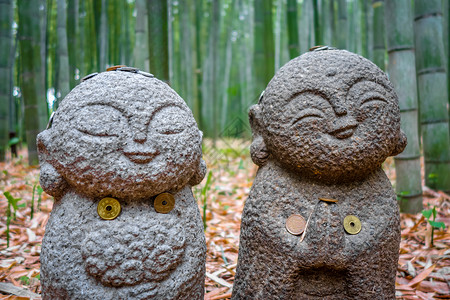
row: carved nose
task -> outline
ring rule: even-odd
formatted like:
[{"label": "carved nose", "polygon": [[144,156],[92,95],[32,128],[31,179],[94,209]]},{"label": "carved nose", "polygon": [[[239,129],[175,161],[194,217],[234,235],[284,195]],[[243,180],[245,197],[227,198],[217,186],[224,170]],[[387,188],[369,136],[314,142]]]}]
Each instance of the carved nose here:
[{"label": "carved nose", "polygon": [[160,153],[155,144],[153,140],[147,136],[147,132],[143,130],[136,130],[126,144],[123,150],[124,155],[128,157],[133,162],[141,164],[145,164],[149,162],[156,156]]},{"label": "carved nose", "polygon": [[353,118],[346,118],[346,119],[340,122],[338,122],[336,126],[331,130],[330,134],[334,136],[339,139],[343,139],[351,137],[356,129],[358,124],[357,123]]},{"label": "carved nose", "polygon": [[136,132],[138,133],[134,134],[133,139],[135,142],[143,144],[141,143],[144,143],[147,139],[147,137],[145,132]]}]

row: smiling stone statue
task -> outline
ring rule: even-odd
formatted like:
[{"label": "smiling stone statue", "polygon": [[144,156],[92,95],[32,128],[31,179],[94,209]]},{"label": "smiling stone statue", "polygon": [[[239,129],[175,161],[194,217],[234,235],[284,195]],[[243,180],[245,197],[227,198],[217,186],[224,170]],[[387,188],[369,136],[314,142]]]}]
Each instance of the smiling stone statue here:
[{"label": "smiling stone statue", "polygon": [[207,170],[201,156],[201,134],[191,112],[183,100],[167,85],[148,74],[132,68],[123,68],[116,71],[101,73],[83,82],[72,90],[61,103],[54,117],[51,127],[37,136],[41,167],[41,185],[46,192],[55,197],[55,203],[48,223],[42,247],[41,262],[43,297],[49,299],[203,299],[206,251],[202,222],[191,188],[202,180]]},{"label": "smiling stone statue", "polygon": [[249,115],[253,133],[251,152],[252,159],[260,167],[245,205],[242,220],[238,266],[233,291],[233,299],[395,299],[395,278],[400,238],[399,213],[395,193],[381,166],[386,157],[399,154],[406,145],[406,139],[400,128],[400,116],[397,97],[385,74],[375,65],[363,57],[342,50],[323,50],[310,52],[288,62],[272,79],[258,104],[251,107]]}]

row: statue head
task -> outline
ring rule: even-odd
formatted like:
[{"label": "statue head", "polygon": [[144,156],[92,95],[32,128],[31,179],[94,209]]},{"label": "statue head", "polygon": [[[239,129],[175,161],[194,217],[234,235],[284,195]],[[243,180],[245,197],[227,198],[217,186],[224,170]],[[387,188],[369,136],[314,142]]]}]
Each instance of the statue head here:
[{"label": "statue head", "polygon": [[181,97],[166,84],[155,78],[147,77],[139,73],[113,71],[101,73],[79,84],[64,98],[55,114],[51,127],[38,135],[38,147],[41,165],[41,186],[51,195],[60,196],[68,189],[73,188],[79,192],[92,197],[143,198],[152,196],[168,190],[176,191],[188,184],[194,185],[200,182],[206,171],[201,150],[202,135],[190,110]]},{"label": "statue head", "polygon": [[300,175],[330,183],[351,181],[363,178],[378,168],[387,157],[399,154],[406,145],[406,137],[400,129],[400,114],[397,96],[385,73],[370,61],[358,55],[342,50],[311,51],[290,61],[278,71],[267,87],[258,104],[251,107],[249,115],[254,137],[251,152],[254,162],[261,166],[271,159]]}]

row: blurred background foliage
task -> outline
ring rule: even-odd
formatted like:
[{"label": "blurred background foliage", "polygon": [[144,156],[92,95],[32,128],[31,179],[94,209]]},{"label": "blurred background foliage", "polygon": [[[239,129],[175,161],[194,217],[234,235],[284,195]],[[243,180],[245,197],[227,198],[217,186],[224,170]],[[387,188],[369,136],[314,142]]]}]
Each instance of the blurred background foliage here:
[{"label": "blurred background foliage", "polygon": [[405,152],[396,159],[397,173],[397,195],[406,205],[402,209],[416,211],[421,207],[421,154],[425,155],[425,182],[433,188],[450,191],[449,110],[448,82],[449,0],[182,0],[0,0],[0,160],[4,160],[9,149],[23,143],[27,144],[30,164],[37,164],[35,137],[46,125],[49,117],[67,93],[85,76],[94,72],[101,72],[114,65],[128,65],[150,72],[171,85],[185,100],[192,110],[201,130],[212,140],[229,137],[249,139],[251,135],[247,114],[250,105],[257,102],[259,96],[276,71],[289,60],[307,51],[314,45],[329,45],[357,53],[371,60],[389,73],[399,95],[403,129],[408,134],[409,144]]}]

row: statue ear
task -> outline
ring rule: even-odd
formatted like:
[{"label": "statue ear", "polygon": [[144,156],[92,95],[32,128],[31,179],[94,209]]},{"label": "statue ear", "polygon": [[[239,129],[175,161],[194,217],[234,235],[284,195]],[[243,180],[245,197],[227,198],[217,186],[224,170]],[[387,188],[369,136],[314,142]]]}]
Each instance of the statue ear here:
[{"label": "statue ear", "polygon": [[407,144],[407,138],[405,133],[401,130],[400,131],[398,144],[397,142],[396,146],[390,156],[395,156],[401,153],[405,148]]},{"label": "statue ear", "polygon": [[261,166],[265,165],[268,160],[270,156],[270,153],[266,146],[265,142],[261,134],[262,130],[263,130],[261,122],[261,107],[257,104],[250,107],[249,114],[249,120],[251,127],[253,140],[250,149],[251,158],[256,165]]},{"label": "statue ear", "polygon": [[198,166],[194,174],[191,178],[188,183],[189,185],[194,186],[198,184],[202,181],[206,174],[207,170],[205,161],[202,159],[201,158]]},{"label": "statue ear", "polygon": [[50,162],[52,160],[51,155],[49,151],[49,147],[51,142],[51,138],[49,130],[45,130],[37,136],[37,144],[40,166],[40,184],[43,190],[50,195],[55,197],[57,199],[61,198],[68,187],[68,185],[66,181],[53,166]]}]

